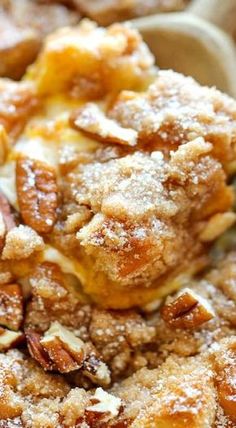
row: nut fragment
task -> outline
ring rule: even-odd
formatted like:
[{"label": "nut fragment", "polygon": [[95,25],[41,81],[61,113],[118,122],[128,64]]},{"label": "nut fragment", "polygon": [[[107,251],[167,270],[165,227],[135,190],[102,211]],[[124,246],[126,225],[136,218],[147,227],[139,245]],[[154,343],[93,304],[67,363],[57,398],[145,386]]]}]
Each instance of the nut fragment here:
[{"label": "nut fragment", "polygon": [[58,338],[54,337],[55,338],[47,339],[48,340],[43,339],[42,338],[41,343],[43,347],[47,352],[50,358],[50,359],[54,364],[56,369],[61,373],[68,373],[75,370],[79,369],[79,366],[72,356],[66,351],[68,350],[64,349],[63,345]]},{"label": "nut fragment", "polygon": [[84,376],[88,377],[93,383],[106,386],[110,384],[111,379],[109,370],[105,363],[100,360],[97,355],[93,346],[84,342],[76,336],[69,330],[56,321],[55,320],[43,336],[31,330],[26,330],[26,335],[28,347],[31,354],[35,360],[39,362],[45,370],[56,370],[62,373],[67,373],[80,369]]},{"label": "nut fragment", "polygon": [[12,330],[19,330],[21,323],[23,319],[23,300],[22,296],[21,287],[17,284],[6,284],[4,285],[0,285],[0,324]]},{"label": "nut fragment", "polygon": [[34,230],[27,226],[19,225],[21,226],[15,227],[8,232],[2,254],[2,260],[18,260],[27,258],[36,251],[41,251],[44,247],[44,241]]},{"label": "nut fragment", "polygon": [[161,311],[162,318],[172,327],[177,328],[189,329],[197,327],[213,318],[215,314],[213,310],[207,301],[207,300],[198,295],[189,288],[185,288],[178,297],[171,302],[164,305]]},{"label": "nut fragment", "polygon": [[[40,344],[49,357],[50,360],[53,367],[61,373],[68,373],[75,370],[78,370],[82,365],[84,354],[84,343],[72,333],[67,329],[57,322],[54,322],[44,335],[40,340]],[[39,358],[38,361],[40,363]]]},{"label": "nut fragment", "polygon": [[106,386],[110,384],[111,379],[109,370],[105,363],[99,359],[92,345],[85,344],[82,340],[77,337],[70,331],[57,322],[53,322],[49,330],[45,334],[41,341],[41,343],[48,353],[50,357],[55,364],[60,373],[69,372],[80,368],[84,375],[88,377],[93,383]]},{"label": "nut fragment", "polygon": [[48,355],[48,354],[44,349],[40,342],[41,338],[40,334],[30,329],[26,329],[28,330],[25,330],[25,334],[27,342],[28,349],[31,356],[46,370],[51,370],[55,367],[54,366]]},{"label": "nut fragment", "polygon": [[18,332],[0,328],[0,351],[5,351],[17,345],[23,340],[24,336],[22,332],[18,331]]},{"label": "nut fragment", "polygon": [[202,242],[210,242],[214,240],[223,233],[235,223],[236,219],[236,214],[232,212],[226,212],[224,213],[219,213],[212,216],[200,234],[199,237]]},{"label": "nut fragment", "polygon": [[81,366],[84,358],[84,342],[73,334],[71,331],[61,325],[59,322],[56,321],[51,324],[51,327],[47,331],[41,341],[42,345],[48,349],[48,348],[52,342],[53,344],[55,339],[58,339],[66,351],[68,351],[70,355],[72,355],[78,364]]},{"label": "nut fragment", "polygon": [[130,128],[124,128],[119,125],[116,121],[107,118],[103,112],[95,104],[89,103],[74,113],[71,118],[71,122],[72,126],[81,131],[85,133],[92,138],[102,142],[109,143],[119,144],[123,145],[132,146],[136,145],[138,132]]},{"label": "nut fragment", "polygon": [[27,158],[23,158],[17,160],[16,167],[16,179],[17,193],[20,210],[25,223],[40,233],[47,233],[51,231],[56,220],[57,196],[57,189],[55,172],[53,168],[45,163]]},{"label": "nut fragment", "polygon": [[93,412],[91,413],[100,413],[104,414],[104,417],[106,421],[108,421],[113,418],[117,417],[121,408],[121,399],[110,394],[105,391],[101,388],[97,388],[94,395],[91,399],[95,403],[85,409],[87,413]]},{"label": "nut fragment", "polygon": [[83,374],[90,379],[93,383],[104,386],[108,386],[110,384],[111,380],[110,372],[106,364],[100,359],[92,352],[91,352],[85,360],[83,364]]}]

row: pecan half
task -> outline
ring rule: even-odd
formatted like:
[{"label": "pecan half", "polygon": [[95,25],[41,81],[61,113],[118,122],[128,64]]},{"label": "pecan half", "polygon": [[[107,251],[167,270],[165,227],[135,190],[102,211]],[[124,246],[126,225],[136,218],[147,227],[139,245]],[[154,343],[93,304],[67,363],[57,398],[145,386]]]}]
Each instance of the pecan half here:
[{"label": "pecan half", "polygon": [[198,295],[190,289],[185,288],[178,297],[169,303],[167,303],[162,307],[161,314],[164,321],[168,323],[171,327],[178,328],[188,329],[195,328],[208,321],[214,317],[214,312],[207,300]]},{"label": "pecan half", "polygon": [[138,135],[137,131],[130,128],[125,128],[119,125],[115,120],[107,118],[100,108],[99,110],[98,105],[92,103],[88,103],[83,107],[76,111],[71,115],[70,122],[73,127],[78,130],[84,133],[90,137],[96,140],[107,143],[118,144],[128,146],[133,146],[137,144],[137,139]]},{"label": "pecan half", "polygon": [[54,168],[40,161],[27,158],[19,158],[16,163],[16,183],[18,200],[21,214],[25,223],[30,226],[39,233],[47,233],[51,231],[56,220],[57,198],[57,188],[55,172]]},{"label": "pecan half", "polygon": [[21,324],[23,319],[23,299],[20,285],[16,284],[5,284],[0,286],[0,324],[12,330],[19,330]]}]

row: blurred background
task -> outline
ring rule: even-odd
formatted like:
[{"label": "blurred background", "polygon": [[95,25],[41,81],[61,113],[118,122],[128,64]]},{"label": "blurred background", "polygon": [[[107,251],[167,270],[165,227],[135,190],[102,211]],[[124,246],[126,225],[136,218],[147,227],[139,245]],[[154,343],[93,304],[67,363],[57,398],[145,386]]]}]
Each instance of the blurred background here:
[{"label": "blurred background", "polygon": [[234,40],[236,40],[236,0],[91,0],[0,0],[0,76],[20,79],[24,73],[28,65],[34,61],[46,35],[60,27],[78,24],[81,19],[85,17],[89,18],[104,26],[117,22],[130,20],[139,30],[155,56],[157,65],[161,68],[170,68],[196,78],[200,83],[215,86],[231,95],[236,96],[236,85],[234,81],[236,73],[236,57]]}]

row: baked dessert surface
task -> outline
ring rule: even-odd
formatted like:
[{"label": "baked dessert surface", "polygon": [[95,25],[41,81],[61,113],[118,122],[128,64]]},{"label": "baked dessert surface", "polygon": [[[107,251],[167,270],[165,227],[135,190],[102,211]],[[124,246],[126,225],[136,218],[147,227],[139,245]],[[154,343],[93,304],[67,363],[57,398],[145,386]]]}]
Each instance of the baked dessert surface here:
[{"label": "baked dessert surface", "polygon": [[0,85],[0,190],[0,309],[0,362],[1,366],[0,427],[64,428],[145,427],[235,427],[235,245],[220,242],[211,253],[213,242],[235,223],[233,188],[229,183],[235,170],[236,102],[213,88],[203,88],[191,79],[170,71],[160,71],[154,66],[153,57],[135,30],[117,23],[105,30],[85,20],[79,27],[61,30],[48,38],[37,60],[20,83],[2,79]]}]

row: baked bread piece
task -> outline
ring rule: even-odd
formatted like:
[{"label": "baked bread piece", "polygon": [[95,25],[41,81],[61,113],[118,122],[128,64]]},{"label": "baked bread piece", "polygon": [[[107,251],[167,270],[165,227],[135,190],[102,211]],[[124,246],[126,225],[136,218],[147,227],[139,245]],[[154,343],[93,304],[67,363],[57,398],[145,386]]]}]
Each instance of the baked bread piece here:
[{"label": "baked bread piece", "polygon": [[[152,56],[136,31],[117,23],[105,30],[86,20],[78,28],[61,30],[48,38],[46,45],[22,83],[3,82],[1,121],[14,145],[0,172],[0,185],[8,200],[19,215],[16,229],[10,230],[3,249],[2,258],[12,263],[15,271],[19,265],[11,262],[15,259],[26,259],[37,251],[42,260],[62,263],[65,271],[76,276],[81,283],[84,292],[94,301],[108,308],[127,308],[146,303],[162,296],[181,286],[181,275],[190,275],[207,265],[206,250],[211,242],[234,223],[236,215],[232,212],[233,190],[226,182],[235,160],[236,102],[214,89],[203,88],[191,79],[170,71],[159,71],[154,67]],[[34,233],[34,248],[21,252],[24,240],[30,241],[30,233]],[[42,237],[47,246],[42,250]]]}]

